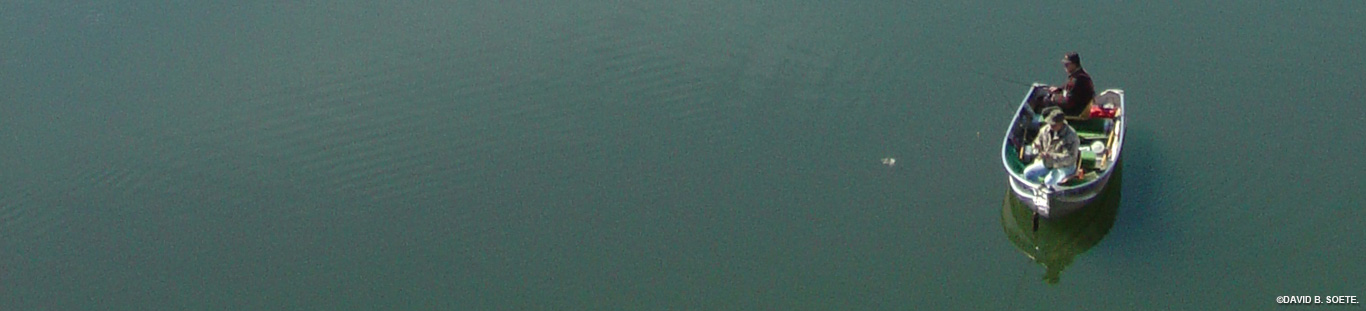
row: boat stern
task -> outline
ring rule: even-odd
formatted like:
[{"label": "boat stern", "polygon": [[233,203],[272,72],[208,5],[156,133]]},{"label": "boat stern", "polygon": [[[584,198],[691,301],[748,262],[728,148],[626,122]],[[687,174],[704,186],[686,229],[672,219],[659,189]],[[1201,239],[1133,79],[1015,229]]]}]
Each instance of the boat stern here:
[{"label": "boat stern", "polygon": [[1024,181],[1021,176],[1011,175],[1009,182],[1013,194],[1026,206],[1041,217],[1048,218],[1062,217],[1081,208],[1093,200],[1105,185],[1105,180],[1101,180],[1078,187],[1064,187],[1052,189],[1041,187],[1036,183]]}]

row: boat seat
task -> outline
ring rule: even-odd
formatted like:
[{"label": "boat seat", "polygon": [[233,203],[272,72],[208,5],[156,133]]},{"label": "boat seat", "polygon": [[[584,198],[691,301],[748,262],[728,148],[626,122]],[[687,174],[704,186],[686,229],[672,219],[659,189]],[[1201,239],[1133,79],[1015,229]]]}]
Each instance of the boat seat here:
[{"label": "boat seat", "polygon": [[1089,128],[1085,127],[1073,126],[1074,131],[1077,135],[1080,140],[1085,141],[1090,141],[1105,140],[1108,135],[1102,131],[1104,131],[1103,127],[1098,129]]},{"label": "boat seat", "polygon": [[1086,182],[1097,179],[1100,175],[1093,171],[1088,171],[1083,174],[1080,178],[1074,177],[1068,179],[1059,184],[1062,186],[1073,186],[1080,185]]},{"label": "boat seat", "polygon": [[1065,115],[1064,119],[1070,122],[1073,121],[1083,121],[1091,119],[1090,114],[1091,107],[1095,105],[1095,100],[1094,98],[1084,106],[1079,115]]},{"label": "boat seat", "polygon": [[1083,131],[1077,131],[1078,138],[1084,141],[1091,140],[1089,141],[1103,140],[1108,137],[1104,133],[1100,133]]},{"label": "boat seat", "polygon": [[1108,119],[1094,118],[1096,119],[1078,120],[1072,120],[1068,121],[1068,125],[1072,127],[1082,141],[1090,140],[1105,140],[1108,136],[1106,132],[1107,122],[1112,122]]},{"label": "boat seat", "polygon": [[1085,150],[1081,150],[1078,158],[1077,169],[1077,173],[1074,175],[1069,177],[1059,184],[1065,186],[1077,185],[1096,178],[1098,177],[1097,170],[1097,154],[1093,152]]}]

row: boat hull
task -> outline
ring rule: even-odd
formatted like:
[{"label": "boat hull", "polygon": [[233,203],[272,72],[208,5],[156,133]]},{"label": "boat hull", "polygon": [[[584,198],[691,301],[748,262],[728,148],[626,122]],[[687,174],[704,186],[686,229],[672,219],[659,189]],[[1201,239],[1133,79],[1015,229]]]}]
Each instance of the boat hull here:
[{"label": "boat hull", "polygon": [[1007,180],[1012,194],[1039,216],[1047,218],[1063,217],[1085,207],[1099,196],[1105,189],[1111,175],[1121,163],[1120,158],[1126,126],[1123,91],[1116,89],[1105,90],[1099,94],[1098,98],[1104,97],[1105,102],[1117,105],[1119,110],[1105,134],[1099,141],[1104,142],[1105,149],[1097,155],[1100,168],[1095,177],[1079,184],[1057,187],[1053,189],[1046,189],[1038,182],[1027,180],[1023,176],[1020,167],[1024,166],[1020,150],[1030,141],[1028,133],[1035,117],[1029,101],[1037,100],[1044,85],[1035,84],[1020,105],[1003,142],[1002,160],[1008,174]]}]

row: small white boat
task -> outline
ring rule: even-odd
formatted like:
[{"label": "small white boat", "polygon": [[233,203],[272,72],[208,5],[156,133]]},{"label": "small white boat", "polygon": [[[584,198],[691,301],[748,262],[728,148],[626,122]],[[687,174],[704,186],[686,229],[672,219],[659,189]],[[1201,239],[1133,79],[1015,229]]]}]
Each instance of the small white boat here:
[{"label": "small white boat", "polygon": [[1037,83],[1032,86],[1016,111],[1003,141],[1002,156],[1003,165],[1007,172],[1012,193],[1038,216],[1049,218],[1062,217],[1085,206],[1096,198],[1104,189],[1112,173],[1119,164],[1126,126],[1123,90],[1108,89],[1098,93],[1092,105],[1096,107],[1105,107],[1113,112],[1113,117],[1099,118],[1089,118],[1086,111],[1080,117],[1067,116],[1068,123],[1077,133],[1081,141],[1081,156],[1079,160],[1079,174],[1071,177],[1053,189],[1042,187],[1040,182],[1024,179],[1023,170],[1033,159],[1025,150],[1039,132],[1041,127],[1032,104],[1044,99],[1049,93],[1046,85]]}]

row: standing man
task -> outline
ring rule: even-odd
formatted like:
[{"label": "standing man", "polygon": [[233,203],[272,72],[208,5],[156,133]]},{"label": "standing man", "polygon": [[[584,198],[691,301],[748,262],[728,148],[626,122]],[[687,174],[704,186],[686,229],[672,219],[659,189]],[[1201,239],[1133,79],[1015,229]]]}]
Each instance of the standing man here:
[{"label": "standing man", "polygon": [[1076,133],[1066,122],[1062,111],[1057,107],[1046,107],[1043,112],[1049,128],[1039,133],[1032,145],[1039,155],[1036,160],[1025,168],[1023,174],[1026,179],[1031,181],[1040,182],[1046,187],[1055,187],[1066,178],[1076,173],[1078,160],[1080,155],[1079,145],[1080,141]]},{"label": "standing man", "polygon": [[1079,55],[1075,52],[1069,52],[1064,55],[1062,62],[1068,74],[1068,79],[1063,87],[1050,87],[1049,91],[1053,93],[1049,104],[1061,107],[1066,114],[1075,116],[1083,113],[1087,106],[1095,98],[1095,91],[1092,79],[1082,67]]}]

